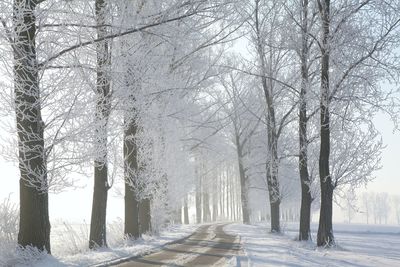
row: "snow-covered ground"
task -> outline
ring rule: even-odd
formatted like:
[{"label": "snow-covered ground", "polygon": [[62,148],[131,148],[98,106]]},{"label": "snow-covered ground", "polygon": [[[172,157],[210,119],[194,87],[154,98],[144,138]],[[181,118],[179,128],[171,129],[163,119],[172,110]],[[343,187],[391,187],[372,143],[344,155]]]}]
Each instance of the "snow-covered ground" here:
[{"label": "snow-covered ground", "polygon": [[[284,266],[351,266],[353,267],[364,266],[378,267],[383,266],[400,266],[400,227],[394,226],[361,225],[359,224],[334,224],[334,231],[337,247],[328,249],[317,248],[315,242],[301,242],[295,241],[298,230],[298,225],[290,223],[283,226],[284,233],[279,235],[269,233],[269,228],[264,225],[250,225],[232,224],[225,227],[225,231],[232,234],[236,234],[240,235],[245,257],[242,261],[249,263],[249,266]],[[313,240],[316,240],[317,225],[312,223]]]},{"label": "snow-covered ground", "polygon": [[2,263],[0,258],[0,266],[15,266],[22,267],[26,266],[35,267],[55,267],[78,266],[100,266],[107,262],[112,262],[139,255],[155,250],[161,246],[174,241],[188,236],[196,230],[199,225],[176,225],[170,226],[162,231],[156,236],[145,236],[141,239],[133,241],[122,239],[123,233],[123,225],[117,222],[110,225],[108,231],[108,241],[110,248],[96,251],[91,251],[87,249],[88,231],[88,226],[83,224],[70,225],[68,224],[57,224],[52,226],[52,232],[51,236],[52,246],[52,256],[32,251],[21,254],[14,255],[15,258]]}]

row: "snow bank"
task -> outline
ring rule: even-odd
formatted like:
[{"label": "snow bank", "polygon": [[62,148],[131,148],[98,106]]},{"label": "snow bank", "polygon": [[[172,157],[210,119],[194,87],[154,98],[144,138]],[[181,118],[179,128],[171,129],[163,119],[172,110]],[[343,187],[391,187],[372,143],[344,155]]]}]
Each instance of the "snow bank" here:
[{"label": "snow bank", "polygon": [[96,251],[91,251],[87,248],[88,244],[88,225],[84,224],[74,224],[60,223],[52,226],[51,240],[52,244],[52,256],[34,249],[21,250],[15,249],[16,241],[13,248],[7,247],[7,254],[0,255],[0,266],[15,266],[22,267],[26,266],[37,267],[55,267],[78,266],[100,266],[107,262],[120,261],[138,255],[145,254],[166,244],[188,236],[196,230],[199,225],[173,225],[168,227],[161,231],[159,235],[155,236],[145,235],[141,239],[135,240],[128,240],[123,238],[123,227],[122,220],[118,220],[108,226],[108,240],[109,248],[103,248]]}]

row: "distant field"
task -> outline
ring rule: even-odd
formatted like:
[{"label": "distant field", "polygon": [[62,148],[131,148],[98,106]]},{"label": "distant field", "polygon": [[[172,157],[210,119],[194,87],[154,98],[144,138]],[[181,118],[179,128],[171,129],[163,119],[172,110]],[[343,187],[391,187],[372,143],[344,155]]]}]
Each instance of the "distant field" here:
[{"label": "distant field", "polygon": [[283,224],[283,234],[270,234],[268,224],[252,226],[236,224],[228,226],[227,231],[240,235],[245,252],[246,257],[250,262],[249,266],[302,266],[306,267],[313,266],[334,266],[338,267],[347,266],[357,267],[366,266],[374,267],[379,266],[391,266],[395,267],[400,266],[400,226],[382,225],[346,224],[334,224],[334,234],[337,246],[333,248],[327,249],[317,248],[316,245],[317,224],[312,224],[312,242],[301,242],[295,241],[298,234],[298,224],[294,223]]}]

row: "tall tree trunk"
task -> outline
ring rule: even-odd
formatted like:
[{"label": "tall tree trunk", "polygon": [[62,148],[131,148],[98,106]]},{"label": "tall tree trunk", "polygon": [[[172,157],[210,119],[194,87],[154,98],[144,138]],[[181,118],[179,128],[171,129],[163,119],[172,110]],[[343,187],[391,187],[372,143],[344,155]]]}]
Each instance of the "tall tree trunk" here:
[{"label": "tall tree trunk", "polygon": [[180,205],[180,207],[174,210],[173,215],[173,223],[176,224],[182,224],[182,208]]},{"label": "tall tree trunk", "polygon": [[36,51],[36,20],[35,15],[36,1],[15,0],[13,8],[14,10],[13,23],[15,34],[13,46],[14,58],[14,80],[15,108],[17,127],[19,156],[20,184],[20,215],[18,239],[18,244],[24,247],[29,246],[33,246],[41,250],[45,250],[50,254],[50,226],[48,208],[48,195],[47,172],[46,161],[44,147],[44,124],[41,114],[41,104]]},{"label": "tall tree trunk", "polygon": [[139,202],[139,226],[140,234],[143,234],[149,232],[151,229],[151,201],[149,197],[145,198]]},{"label": "tall tree trunk", "polygon": [[210,222],[211,220],[210,204],[209,201],[209,193],[205,190],[203,190],[203,221],[206,222]]},{"label": "tall tree trunk", "polygon": [[302,77],[299,108],[299,167],[301,187],[301,202],[300,217],[299,240],[310,240],[310,222],[312,198],[309,185],[310,185],[310,181],[308,169],[308,149],[307,126],[308,121],[307,114],[307,97],[306,97],[309,84],[308,57],[309,57],[308,26],[308,0],[302,0],[302,38],[301,61],[301,73]]},{"label": "tall tree trunk", "polygon": [[124,199],[125,203],[125,213],[124,211],[125,217],[124,230],[124,234],[131,238],[136,238],[140,237],[139,230],[139,208],[135,193],[133,188],[127,183],[125,183],[125,195]]},{"label": "tall tree trunk", "polygon": [[321,59],[321,79],[320,118],[321,127],[320,132],[321,137],[320,144],[319,169],[321,192],[321,203],[319,225],[317,237],[317,246],[330,246],[334,244],[334,239],[332,225],[332,210],[333,186],[331,178],[329,166],[330,148],[330,125],[329,102],[330,87],[329,84],[329,71],[330,53],[329,49],[330,5],[330,0],[318,0],[318,5],[322,20],[322,36]]},{"label": "tall tree trunk", "polygon": [[[237,215],[236,210],[237,212],[236,205],[237,207],[236,198],[236,191],[237,187],[236,184],[236,180],[237,179],[233,179],[232,184],[232,201],[233,217],[233,221],[237,221]],[[234,177],[236,178],[236,176]]]},{"label": "tall tree trunk", "polygon": [[125,215],[124,234],[131,238],[140,238],[139,223],[139,203],[137,199],[135,188],[136,178],[136,174],[138,170],[137,151],[136,141],[135,139],[137,131],[137,126],[132,110],[131,114],[128,114],[125,119],[124,142],[124,169],[125,191],[125,198],[124,196],[125,204]]},{"label": "tall tree trunk", "polygon": [[233,175],[231,180],[230,178],[230,205],[231,217],[231,221],[234,221],[234,194],[233,177],[234,177]]},{"label": "tall tree trunk", "polygon": [[218,177],[216,172],[214,175],[213,173],[212,186],[212,221],[217,221],[218,213],[218,200],[217,196],[218,188]]},{"label": "tall tree trunk", "polygon": [[269,195],[270,207],[271,215],[270,220],[271,218],[271,232],[280,233],[280,190],[278,180],[278,165],[277,148],[276,139],[273,137],[276,133],[269,131],[269,141],[268,141],[270,149],[270,158],[267,164],[267,180]]},{"label": "tall tree trunk", "polygon": [[238,161],[239,170],[240,184],[241,207],[242,207],[243,221],[244,224],[250,224],[249,210],[248,203],[248,196],[246,178],[245,172],[243,164],[242,147],[241,149],[239,137],[236,133],[236,146]]},{"label": "tall tree trunk", "polygon": [[[89,242],[89,248],[103,247],[107,246],[106,237],[106,220],[107,196],[109,188],[108,179],[107,146],[107,126],[111,109],[110,72],[110,60],[109,45],[108,40],[96,43],[97,55],[97,70],[96,93],[97,98],[95,119],[96,124],[95,135],[95,149],[96,157],[94,163],[94,188],[91,220]],[[97,37],[100,38],[107,35],[107,31],[106,26],[101,26],[106,24],[106,5],[105,0],[96,0],[95,4],[96,20],[96,24],[100,26],[97,29]]]},{"label": "tall tree trunk", "polygon": [[189,211],[188,204],[188,197],[189,196],[185,195],[184,200],[184,224],[189,224],[189,214],[188,209]]},{"label": "tall tree trunk", "polygon": [[226,175],[225,179],[226,178],[224,182],[225,186],[224,185],[225,192],[224,190],[225,194],[225,201],[224,199],[225,205],[225,216],[228,221],[229,219],[229,211],[228,206],[229,208],[228,191],[228,185],[229,173],[230,175],[229,171],[229,167],[228,165],[226,171]]},{"label": "tall tree trunk", "polygon": [[267,180],[271,213],[271,232],[280,232],[280,202],[281,200],[279,183],[278,178],[278,171],[279,163],[277,147],[278,147],[278,138],[276,126],[276,121],[274,104],[272,83],[268,84],[266,76],[268,74],[264,48],[264,42],[261,31],[259,21],[259,1],[256,1],[255,14],[255,28],[257,36],[257,51],[259,59],[261,79],[262,86],[264,93],[267,109],[267,119],[268,151],[269,158],[267,164]]},{"label": "tall tree trunk", "polygon": [[220,193],[221,210],[221,218],[224,219],[225,219],[225,194],[224,187],[225,177],[226,171],[224,167],[221,174],[221,182]]},{"label": "tall tree trunk", "polygon": [[198,224],[202,222],[201,218],[201,199],[202,201],[201,194],[201,177],[199,174],[198,170],[196,168],[196,177],[197,181],[196,188],[196,221]]}]

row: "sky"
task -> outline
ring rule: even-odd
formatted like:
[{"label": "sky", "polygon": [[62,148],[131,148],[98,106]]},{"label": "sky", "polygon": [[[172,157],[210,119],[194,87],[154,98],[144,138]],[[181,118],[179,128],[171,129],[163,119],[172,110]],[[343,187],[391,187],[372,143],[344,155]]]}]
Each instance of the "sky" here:
[{"label": "sky", "polygon": [[400,158],[400,131],[394,131],[394,126],[392,122],[384,115],[380,114],[374,119],[375,125],[382,135],[384,144],[386,145],[382,155],[382,169],[375,173],[377,178],[367,186],[368,191],[385,192],[392,194],[400,194],[400,174],[399,170]]}]

